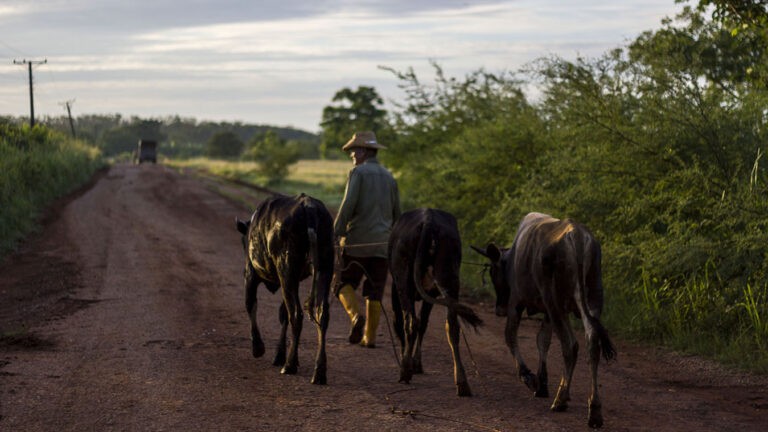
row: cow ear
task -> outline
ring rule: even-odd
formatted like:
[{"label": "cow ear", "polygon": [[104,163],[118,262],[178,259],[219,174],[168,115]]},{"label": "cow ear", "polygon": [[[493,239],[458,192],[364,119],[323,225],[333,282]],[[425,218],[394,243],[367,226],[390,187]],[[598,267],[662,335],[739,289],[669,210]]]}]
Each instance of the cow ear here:
[{"label": "cow ear", "polygon": [[489,243],[486,248],[486,256],[493,262],[498,262],[501,257],[501,250],[493,243]]},{"label": "cow ear", "polygon": [[486,250],[480,248],[473,245],[470,245],[470,248],[481,255],[485,257],[488,257]]},{"label": "cow ear", "polygon": [[236,217],[236,226],[238,231],[243,234],[247,234],[250,222],[249,220],[245,222]]},{"label": "cow ear", "polygon": [[489,243],[484,250],[480,248],[472,245],[469,246],[478,253],[484,256],[493,262],[497,262],[501,257],[501,250],[493,243]]}]

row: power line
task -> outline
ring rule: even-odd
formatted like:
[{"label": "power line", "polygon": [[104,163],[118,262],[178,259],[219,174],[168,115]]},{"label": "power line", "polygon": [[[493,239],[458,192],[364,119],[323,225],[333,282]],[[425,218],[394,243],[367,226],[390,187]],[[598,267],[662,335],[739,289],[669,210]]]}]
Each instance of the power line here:
[{"label": "power line", "polygon": [[14,60],[13,63],[17,65],[28,65],[29,82],[30,104],[30,127],[33,127],[35,124],[34,109],[33,84],[33,80],[32,69],[33,65],[43,64],[47,63],[47,59],[40,61],[25,60],[20,61]]},{"label": "power line", "polygon": [[20,55],[24,55],[24,53],[8,44],[1,40],[0,41],[0,45],[1,45],[10,50]]}]

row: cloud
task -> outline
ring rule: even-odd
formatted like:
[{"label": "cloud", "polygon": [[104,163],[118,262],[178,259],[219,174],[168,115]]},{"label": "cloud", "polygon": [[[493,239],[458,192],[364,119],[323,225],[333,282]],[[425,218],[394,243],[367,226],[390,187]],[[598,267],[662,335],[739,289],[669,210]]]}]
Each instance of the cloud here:
[{"label": "cloud", "polygon": [[27,1],[4,1],[0,8],[0,61],[9,65],[0,69],[0,114],[24,115],[28,104],[23,71],[12,63],[13,58],[48,58],[48,64],[35,69],[37,113],[60,115],[60,101],[77,98],[76,112],[118,112],[128,115],[181,115],[218,120],[230,118],[256,123],[289,124],[316,131],[323,108],[341,87],[374,86],[385,98],[396,99],[400,96],[393,75],[378,68],[382,65],[402,71],[412,66],[418,75],[432,78],[431,60],[438,62],[449,76],[461,76],[480,68],[493,72],[513,70],[538,57],[557,54],[567,58],[598,55],[657,25],[673,9],[672,0],[581,1],[529,0],[503,1],[321,0],[317,1],[177,0],[37,0],[33,9]]}]

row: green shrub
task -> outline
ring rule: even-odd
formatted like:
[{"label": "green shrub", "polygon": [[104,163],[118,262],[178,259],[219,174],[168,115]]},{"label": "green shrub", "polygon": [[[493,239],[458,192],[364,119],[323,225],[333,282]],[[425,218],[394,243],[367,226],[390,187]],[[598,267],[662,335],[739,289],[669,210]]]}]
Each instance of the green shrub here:
[{"label": "green shrub", "polygon": [[20,239],[35,228],[37,218],[43,208],[56,198],[72,190],[89,179],[101,163],[101,158],[98,150],[41,126],[30,128],[26,126],[19,127],[11,124],[0,124],[0,210],[0,254],[6,253],[13,248]]}]

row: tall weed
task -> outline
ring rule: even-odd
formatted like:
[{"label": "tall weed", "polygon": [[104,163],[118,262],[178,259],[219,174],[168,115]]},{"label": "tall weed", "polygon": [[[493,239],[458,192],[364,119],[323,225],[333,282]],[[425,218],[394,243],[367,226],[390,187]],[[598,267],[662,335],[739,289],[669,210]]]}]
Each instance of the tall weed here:
[{"label": "tall weed", "polygon": [[56,198],[72,190],[89,179],[102,164],[99,150],[80,141],[73,140],[61,134],[53,132],[42,126],[32,128],[0,123],[0,256],[11,250],[23,236],[34,230],[37,218],[43,208]]}]

